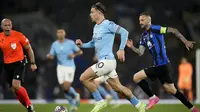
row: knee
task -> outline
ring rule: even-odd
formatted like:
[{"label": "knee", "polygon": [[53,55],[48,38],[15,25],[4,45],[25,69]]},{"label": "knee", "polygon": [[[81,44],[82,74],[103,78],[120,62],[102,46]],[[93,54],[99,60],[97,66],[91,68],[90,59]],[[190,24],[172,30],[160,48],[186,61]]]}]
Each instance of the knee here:
[{"label": "knee", "polygon": [[165,87],[165,90],[170,94],[176,94],[177,89],[174,87],[172,87],[168,88],[170,87]]},{"label": "knee", "polygon": [[79,79],[81,83],[83,83],[87,82],[86,77],[85,79],[84,74],[82,74]]},{"label": "knee", "polygon": [[82,74],[79,79],[81,83],[82,82],[83,84],[84,80],[83,74]]},{"label": "knee", "polygon": [[136,83],[137,83],[141,80],[140,79],[136,73],[133,77],[133,81]]},{"label": "knee", "polygon": [[12,90],[14,91],[18,90],[21,86],[20,81],[13,81],[12,84]]},{"label": "knee", "polygon": [[146,72],[145,74],[144,70],[142,70],[140,71],[135,74],[134,73],[133,80],[136,84],[137,83],[141,80],[148,78],[147,77]]},{"label": "knee", "polygon": [[69,84],[64,83],[63,85],[63,89],[66,91],[68,91],[71,85]]}]

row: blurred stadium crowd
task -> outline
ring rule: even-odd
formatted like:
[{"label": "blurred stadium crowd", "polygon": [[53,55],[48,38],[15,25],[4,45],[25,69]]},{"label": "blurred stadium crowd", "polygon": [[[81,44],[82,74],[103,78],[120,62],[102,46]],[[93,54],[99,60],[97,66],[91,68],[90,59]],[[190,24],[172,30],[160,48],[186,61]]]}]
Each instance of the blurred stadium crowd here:
[{"label": "blurred stadium crowd", "polygon": [[[56,73],[56,61],[47,61],[46,55],[49,51],[51,44],[56,38],[56,28],[64,28],[67,33],[67,37],[73,40],[80,38],[85,42],[89,41],[92,37],[92,29],[94,24],[90,21],[89,14],[91,5],[97,2],[93,0],[8,0],[4,0],[0,5],[0,17],[1,21],[5,17],[10,18],[13,22],[14,29],[23,32],[30,40],[36,56],[36,62],[38,66],[37,72],[32,72],[27,68],[25,88],[26,87],[31,99],[43,99],[52,100],[56,98],[64,98],[64,97],[57,82]],[[200,0],[191,0],[187,1],[177,0],[116,0],[104,0],[100,1],[105,4],[107,8],[107,12],[106,17],[121,25],[129,31],[129,38],[134,39],[134,45],[138,46],[141,32],[138,22],[138,17],[141,12],[146,11],[150,12],[152,15],[153,24],[160,24],[164,26],[171,26],[175,27],[189,39],[197,42],[194,50],[188,52],[184,47],[184,46],[177,38],[172,35],[166,35],[165,39],[168,54],[172,64],[172,75],[175,82],[178,80],[178,67],[181,57],[185,56],[192,63],[194,68],[193,79],[195,78],[195,50],[200,47]],[[152,64],[151,56],[146,51],[144,56],[140,57],[135,54],[128,49],[126,49],[126,59],[125,63],[119,63],[117,70],[119,74],[120,79],[123,84],[132,89],[136,96],[140,98],[144,98],[148,97],[142,92],[140,88],[135,85],[132,80],[132,75],[139,70]],[[86,50],[83,49],[84,53],[83,55],[75,59],[76,65],[76,73],[75,80],[73,84],[77,91],[81,93],[81,98],[90,98],[90,94],[79,81],[79,77],[83,71],[93,63],[94,49]],[[15,99],[14,95],[9,91],[3,74],[2,63],[2,55],[1,59],[0,94],[0,99]],[[162,98],[171,98],[171,96],[166,94],[162,88],[157,85],[158,81],[151,82],[153,91],[155,91]],[[115,51],[117,49],[120,41],[119,38],[116,38],[114,49]],[[195,80],[193,82],[193,89],[195,94]]]}]

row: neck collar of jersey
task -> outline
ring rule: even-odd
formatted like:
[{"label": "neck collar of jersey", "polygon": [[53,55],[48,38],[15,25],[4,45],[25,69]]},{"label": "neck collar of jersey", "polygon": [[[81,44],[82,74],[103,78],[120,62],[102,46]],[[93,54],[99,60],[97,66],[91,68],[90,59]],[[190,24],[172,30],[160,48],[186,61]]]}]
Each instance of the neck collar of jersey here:
[{"label": "neck collar of jersey", "polygon": [[11,35],[5,35],[4,31],[3,34],[4,32],[4,37],[12,36],[13,29],[12,31],[11,29],[10,34]]},{"label": "neck collar of jersey", "polygon": [[99,25],[105,21],[107,19],[103,19],[99,24],[96,25]]}]

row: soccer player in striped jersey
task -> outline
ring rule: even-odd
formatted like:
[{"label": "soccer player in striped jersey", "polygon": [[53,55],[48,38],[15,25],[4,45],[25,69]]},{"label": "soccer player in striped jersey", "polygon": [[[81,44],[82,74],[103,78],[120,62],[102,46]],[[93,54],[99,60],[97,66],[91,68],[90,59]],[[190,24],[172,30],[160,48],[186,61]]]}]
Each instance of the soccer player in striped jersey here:
[{"label": "soccer player in striped jersey", "polygon": [[92,6],[90,16],[92,21],[96,23],[93,30],[93,36],[92,40],[87,43],[83,43],[80,39],[76,40],[77,45],[78,45],[82,48],[95,48],[95,51],[98,58],[98,63],[97,63],[90,67],[81,75],[80,80],[87,88],[92,94],[95,100],[96,100],[96,104],[94,108],[93,108],[91,112],[98,112],[102,109],[107,106],[107,104],[103,99],[100,94],[94,81],[94,79],[98,77],[103,76],[107,77],[107,81],[112,88],[123,95],[130,101],[133,106],[137,108],[139,112],[145,112],[146,104],[145,104],[141,102],[133,95],[131,91],[120,83],[118,76],[115,70],[116,68],[116,61],[112,50],[114,41],[115,33],[117,33],[121,35],[121,42],[120,47],[117,53],[118,59],[123,62],[125,61],[125,55],[124,48],[125,48],[128,37],[128,31],[113,22],[106,19],[105,19],[104,15],[105,11],[105,7],[104,5],[100,3],[96,3],[96,4]]},{"label": "soccer player in striped jersey", "polygon": [[132,40],[128,40],[126,45],[139,55],[143,55],[144,52],[146,47],[148,47],[149,51],[153,58],[154,62],[154,66],[147,68],[144,69],[140,71],[133,76],[133,80],[137,83],[150,98],[149,103],[146,109],[148,110],[153,107],[158,103],[159,99],[151,90],[148,84],[144,79],[149,78],[152,80],[156,78],[158,78],[165,89],[169,94],[171,94],[181,101],[185,106],[193,112],[199,112],[197,108],[192,105],[184,96],[183,94],[176,89],[172,80],[170,73],[170,62],[167,56],[166,51],[164,39],[164,35],[162,34],[170,33],[174,34],[177,37],[183,42],[188,50],[193,48],[193,44],[196,43],[191,41],[186,40],[184,36],[176,29],[171,27],[163,27],[159,25],[155,25],[151,24],[151,17],[149,13],[145,12],[141,14],[140,15],[139,19],[141,28],[144,30],[141,37],[140,44],[139,48],[134,47],[133,44]]}]

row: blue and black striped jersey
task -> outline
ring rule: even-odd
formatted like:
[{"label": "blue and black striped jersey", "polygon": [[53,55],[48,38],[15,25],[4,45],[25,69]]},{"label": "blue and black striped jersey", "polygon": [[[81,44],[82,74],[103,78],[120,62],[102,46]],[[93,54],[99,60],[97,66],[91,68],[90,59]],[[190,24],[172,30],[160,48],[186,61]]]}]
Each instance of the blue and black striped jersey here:
[{"label": "blue and black striped jersey", "polygon": [[141,40],[140,41],[140,45],[147,47],[148,47],[149,51],[152,56],[154,61],[154,65],[157,66],[165,65],[165,64],[169,63],[169,60],[166,53],[166,49],[165,44],[164,37],[163,33],[164,35],[167,31],[167,27],[163,27],[159,25],[151,25],[149,30],[148,31],[144,31],[142,34]]}]

